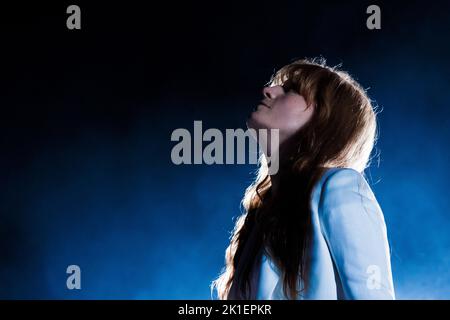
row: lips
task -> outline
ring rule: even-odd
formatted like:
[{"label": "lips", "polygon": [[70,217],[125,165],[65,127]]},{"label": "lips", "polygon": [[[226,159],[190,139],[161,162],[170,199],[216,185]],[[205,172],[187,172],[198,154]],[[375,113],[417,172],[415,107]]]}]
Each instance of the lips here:
[{"label": "lips", "polygon": [[260,101],[260,105],[262,105],[270,109],[270,106],[265,103],[263,102],[265,101]]},{"label": "lips", "polygon": [[253,111],[257,111],[259,106],[263,106],[263,107],[271,109],[271,107],[262,100],[254,107]]}]

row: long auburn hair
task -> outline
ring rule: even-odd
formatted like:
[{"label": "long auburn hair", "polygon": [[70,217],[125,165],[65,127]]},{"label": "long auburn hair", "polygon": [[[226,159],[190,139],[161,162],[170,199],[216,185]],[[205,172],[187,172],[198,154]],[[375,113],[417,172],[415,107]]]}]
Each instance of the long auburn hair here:
[{"label": "long auburn hair", "polygon": [[[250,275],[259,251],[264,250],[281,272],[283,283],[283,294],[289,299],[296,299],[300,293],[308,288],[308,250],[311,236],[310,199],[313,188],[327,168],[336,167],[352,168],[363,174],[370,163],[372,150],[377,139],[376,110],[366,92],[347,72],[328,66],[323,58],[297,60],[283,67],[274,74],[269,82],[270,86],[281,85],[286,89],[294,90],[303,96],[308,104],[315,108],[312,117],[289,141],[287,159],[279,168],[280,181],[277,193],[273,195],[267,161],[264,154],[260,154],[258,171],[255,180],[246,190],[242,202],[244,212],[237,219],[230,239],[230,243],[225,252],[225,265],[218,278],[211,282],[211,292],[216,288],[218,299],[229,299],[230,289],[235,286],[243,299],[250,298]],[[252,231],[256,234],[256,241],[248,241]],[[243,254],[245,246],[247,254]]]}]

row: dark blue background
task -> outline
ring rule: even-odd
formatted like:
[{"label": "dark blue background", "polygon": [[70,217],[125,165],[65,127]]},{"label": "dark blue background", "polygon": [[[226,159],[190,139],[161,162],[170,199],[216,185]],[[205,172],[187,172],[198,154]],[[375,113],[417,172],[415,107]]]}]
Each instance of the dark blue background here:
[{"label": "dark blue background", "polygon": [[[66,7],[73,3],[2,6],[1,34],[0,157],[0,298],[79,299],[210,299],[209,285],[222,269],[229,233],[240,210],[239,203],[256,167],[251,165],[173,165],[170,158],[172,131],[177,128],[193,129],[193,120],[202,120],[204,128],[245,128],[245,118],[260,98],[262,89],[274,70],[296,58],[324,55],[330,65],[340,64],[360,81],[383,111],[379,115],[380,134],[376,150],[379,156],[366,174],[384,212],[390,239],[395,287],[398,299],[450,298],[449,171],[450,61],[450,6],[444,1],[376,2],[382,9],[382,30],[369,31],[365,26],[369,1],[307,1],[239,3],[154,4],[144,5],[127,1],[120,5],[79,3],[82,13],[82,30],[66,30]],[[82,290],[66,290],[66,267],[71,264],[80,265],[82,272]]]}]

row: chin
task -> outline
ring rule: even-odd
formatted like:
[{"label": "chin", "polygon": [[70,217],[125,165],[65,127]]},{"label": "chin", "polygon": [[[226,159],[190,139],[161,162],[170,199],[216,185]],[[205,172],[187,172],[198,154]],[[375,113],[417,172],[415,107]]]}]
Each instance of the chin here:
[{"label": "chin", "polygon": [[265,128],[267,126],[265,126],[259,121],[257,111],[253,111],[255,112],[252,112],[248,118],[247,117],[246,124],[248,129],[252,129],[256,130]]}]

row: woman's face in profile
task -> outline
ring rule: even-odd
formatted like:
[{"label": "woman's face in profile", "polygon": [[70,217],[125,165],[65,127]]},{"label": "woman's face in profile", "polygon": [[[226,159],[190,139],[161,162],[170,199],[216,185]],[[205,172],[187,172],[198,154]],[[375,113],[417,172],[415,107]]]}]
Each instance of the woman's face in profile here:
[{"label": "woman's face in profile", "polygon": [[285,90],[281,85],[266,87],[263,90],[264,97],[256,108],[251,114],[247,120],[247,127],[255,130],[262,129],[279,129],[280,138],[286,138],[294,134],[308,122],[312,115],[314,110],[312,106],[308,108],[305,99],[300,94],[293,90]]}]

